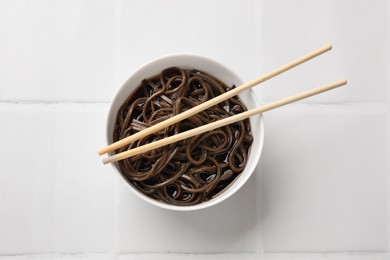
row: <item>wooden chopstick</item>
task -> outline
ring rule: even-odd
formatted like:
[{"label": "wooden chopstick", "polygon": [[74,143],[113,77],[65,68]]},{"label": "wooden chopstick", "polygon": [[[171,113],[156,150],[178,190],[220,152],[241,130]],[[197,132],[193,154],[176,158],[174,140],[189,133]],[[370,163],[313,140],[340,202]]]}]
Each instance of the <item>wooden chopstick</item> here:
[{"label": "wooden chopstick", "polygon": [[332,49],[332,45],[328,44],[297,59],[263,75],[238,87],[233,89],[205,102],[168,119],[125,138],[120,140],[101,149],[98,152],[99,155],[102,155],[126,145],[158,131],[183,120],[206,109],[211,107],[232,97],[243,91],[248,89],[256,85],[274,77],[284,72],[320,55]]},{"label": "wooden chopstick", "polygon": [[251,116],[271,110],[297,101],[336,88],[346,84],[348,82],[345,80],[339,80],[313,89],[308,90],[292,96],[279,100],[257,108],[247,111],[241,113],[230,117],[225,118],[215,122],[180,133],[139,147],[120,153],[104,159],[103,162],[104,164],[111,163],[149,151],[175,142],[195,136],[232,123],[243,120]]}]

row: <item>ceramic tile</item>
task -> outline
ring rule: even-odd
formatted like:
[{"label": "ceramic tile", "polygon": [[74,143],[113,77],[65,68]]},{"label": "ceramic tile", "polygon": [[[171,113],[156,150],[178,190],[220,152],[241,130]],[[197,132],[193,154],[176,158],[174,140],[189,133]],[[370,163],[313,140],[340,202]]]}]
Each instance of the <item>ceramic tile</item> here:
[{"label": "ceramic tile", "polygon": [[140,260],[179,260],[183,259],[194,260],[234,260],[238,259],[243,260],[308,260],[388,260],[390,256],[389,254],[382,253],[380,254],[375,253],[369,254],[361,254],[357,253],[345,254],[339,254],[319,253],[313,254],[281,253],[268,253],[264,254],[203,254],[202,255],[196,254],[185,254],[187,255],[179,254],[150,254],[134,255],[136,254],[128,255],[121,255],[119,259],[122,260],[131,260],[135,259]]},{"label": "ceramic tile", "polygon": [[[387,159],[387,228],[388,250],[390,254],[390,103],[387,108],[387,135],[385,140],[387,149],[386,151]],[[389,4],[389,8],[390,10],[390,6]],[[389,87],[389,91],[390,93],[390,89]]]},{"label": "ceramic tile", "polygon": [[386,177],[386,115],[385,110],[380,105],[377,110],[366,106],[310,106],[300,105],[278,110],[265,115],[266,136],[262,160],[261,202],[261,226],[263,247],[266,252],[337,252],[354,251],[365,252],[376,251],[380,252],[388,250],[387,246]]},{"label": "ceramic tile", "polygon": [[104,252],[112,249],[113,237],[113,205],[114,181],[109,168],[102,166],[96,150],[104,144],[103,123],[107,105],[76,105],[62,104],[56,105],[34,104],[0,104],[0,142],[3,148],[0,152],[0,200],[1,204],[0,225],[0,255],[57,252],[73,253],[88,252]]},{"label": "ceramic tile", "polygon": [[113,260],[117,259],[122,260],[180,260],[184,259],[191,260],[234,260],[238,259],[243,260],[286,260],[284,259],[293,260],[389,260],[390,255],[385,253],[374,253],[364,254],[354,253],[338,254],[320,253],[308,254],[286,253],[248,254],[244,253],[232,254],[175,254],[171,253],[155,254],[151,253],[149,254],[121,254],[118,256],[110,254],[78,254],[58,255],[48,254],[17,256],[0,256],[0,260],[10,260],[14,259],[21,260],[33,260],[37,259],[42,260],[50,260],[54,259],[69,260]]},{"label": "ceramic tile", "polygon": [[0,100],[81,100],[92,101],[110,100],[115,89],[115,30],[114,26],[115,2],[107,0],[97,1],[90,0],[78,1],[52,1],[44,0],[30,1],[26,0],[14,1],[6,0],[0,2],[0,71],[2,71],[0,78]]},{"label": "ceramic tile", "polygon": [[[177,0],[91,1],[3,0],[0,5],[0,142],[3,148],[0,153],[0,259],[248,259],[380,260],[389,259],[390,159],[390,90],[389,69],[390,5],[388,1],[284,0],[223,0],[190,2]],[[104,123],[108,104],[93,102],[110,100],[120,81],[142,64],[157,57],[174,53],[194,53],[210,57],[228,66],[246,81],[325,44],[332,43],[334,48],[331,52],[255,88],[256,93],[262,101],[274,100],[340,78],[348,78],[349,86],[265,114],[265,145],[260,165],[250,180],[238,193],[219,205],[197,212],[178,212],[163,210],[147,204],[131,193],[110,166],[102,166],[96,150],[104,145]]]},{"label": "ceramic tile", "polygon": [[[143,63],[163,55],[180,52],[196,53],[210,57],[222,62],[234,70],[244,78],[250,78],[255,70],[254,57],[255,47],[253,31],[255,27],[254,20],[254,1],[248,1],[244,3],[237,1],[225,1],[221,13],[221,1],[188,3],[176,0],[164,1],[122,1],[121,11],[121,76],[124,77]],[[256,250],[256,206],[254,184],[248,184],[241,192],[224,203],[212,208],[196,212],[173,212],[152,207],[137,198],[121,185],[119,201],[119,246],[120,252],[157,252],[163,251],[174,252],[222,252],[247,251],[251,252]],[[247,39],[247,47],[238,49],[240,39]],[[152,231],[154,236],[145,233],[147,228],[148,232]]]},{"label": "ceramic tile", "polygon": [[257,245],[256,200],[255,190],[256,172],[251,179],[236,194],[219,204],[203,210],[188,212],[177,212],[158,208],[145,202],[133,194],[128,188],[122,179],[119,179],[119,206],[118,210],[119,218],[118,226],[119,234],[119,252],[123,253],[132,252],[169,252],[202,253],[255,252]]},{"label": "ceramic tile", "polygon": [[386,43],[386,0],[373,1],[365,0],[353,1],[321,0],[317,1],[303,0],[292,1],[280,0],[264,0],[262,7],[262,14],[259,20],[262,34],[260,46],[261,66],[264,72],[271,70],[296,58],[328,43],[332,43],[334,47],[332,51],[314,60],[280,76],[256,88],[256,93],[260,95],[263,100],[271,100],[278,99],[303,90],[340,79],[345,78],[349,80],[349,87],[333,93],[314,97],[304,102],[319,102],[323,103],[375,101],[382,102],[386,101],[386,55],[388,43]]},{"label": "ceramic tile", "polygon": [[238,260],[236,259],[245,260],[256,260],[261,259],[258,254],[248,253],[244,253],[212,254],[175,254],[170,253],[166,254],[141,254],[143,255],[128,254],[120,255],[119,260],[131,260],[135,259],[140,260],[180,260],[184,259],[189,260]]},{"label": "ceramic tile", "polygon": [[[389,47],[387,47],[386,51],[387,55],[385,56],[386,58],[386,66],[387,70],[386,71],[387,79],[386,83],[387,91],[387,104],[390,105],[390,51]],[[386,26],[387,24],[386,31],[386,42],[388,46],[389,44],[387,43],[390,43],[390,4],[387,0],[386,5],[386,15],[387,13],[386,20]]]},{"label": "ceramic tile", "polygon": [[257,73],[256,47],[255,0],[244,1],[234,0],[224,1],[220,0],[214,1],[201,0],[194,2],[188,2],[177,0],[160,1],[156,0],[145,1],[136,0],[134,1],[122,1],[121,12],[121,77],[124,78],[139,66],[155,58],[175,53],[194,53],[212,58],[224,64],[233,70],[246,81],[253,78]]}]

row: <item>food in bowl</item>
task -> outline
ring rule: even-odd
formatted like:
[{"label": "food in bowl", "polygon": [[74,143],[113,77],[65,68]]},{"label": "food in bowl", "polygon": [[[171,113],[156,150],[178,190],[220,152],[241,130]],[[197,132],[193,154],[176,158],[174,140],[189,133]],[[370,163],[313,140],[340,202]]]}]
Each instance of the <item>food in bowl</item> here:
[{"label": "food in bowl", "polygon": [[[253,140],[250,121],[246,119],[179,142],[119,161],[118,166],[122,174],[136,190],[157,201],[178,206],[192,206],[212,199],[218,196],[232,184],[243,171],[246,165]],[[227,91],[234,86],[229,86],[209,74],[196,69],[169,67],[158,74],[142,81],[120,108],[117,115],[113,133],[113,141],[115,142],[180,113]],[[118,153],[186,131],[247,110],[243,102],[236,96],[200,113],[121,148],[115,152]]]}]

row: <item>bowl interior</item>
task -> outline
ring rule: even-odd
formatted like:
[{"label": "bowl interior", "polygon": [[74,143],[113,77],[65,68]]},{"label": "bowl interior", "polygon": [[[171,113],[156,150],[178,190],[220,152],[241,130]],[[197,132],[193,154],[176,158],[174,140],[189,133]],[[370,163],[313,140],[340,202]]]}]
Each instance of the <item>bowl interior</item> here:
[{"label": "bowl interior", "polygon": [[[208,58],[190,54],[176,54],[163,57],[150,62],[142,66],[128,77],[118,90],[113,99],[110,105],[107,121],[107,141],[110,145],[113,141],[113,131],[118,110],[127,99],[132,92],[137,88],[143,79],[158,74],[166,68],[174,66],[186,69],[189,68],[198,69],[211,75],[222,81],[229,86],[234,85],[239,86],[244,82],[234,73],[223,65]],[[214,198],[206,202],[191,206],[176,206],[157,201],[147,196],[135,189],[132,185],[122,174],[116,162],[112,165],[116,170],[128,184],[129,188],[139,197],[154,205],[167,209],[183,211],[194,210],[208,207],[216,204],[224,200],[236,192],[249,178],[253,172],[260,158],[264,138],[263,121],[262,115],[258,115],[250,118],[252,132],[254,139],[246,166],[244,170],[236,180],[226,189],[220,194]],[[259,104],[252,90],[248,90],[239,94],[239,96],[249,110],[259,106]],[[109,155],[113,155],[112,151]]]}]

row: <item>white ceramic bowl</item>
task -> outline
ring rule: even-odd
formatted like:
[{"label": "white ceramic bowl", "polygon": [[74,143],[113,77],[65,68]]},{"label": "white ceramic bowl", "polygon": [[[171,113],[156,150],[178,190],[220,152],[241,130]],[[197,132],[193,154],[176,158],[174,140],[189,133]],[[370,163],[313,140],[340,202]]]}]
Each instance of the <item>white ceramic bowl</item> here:
[{"label": "white ceramic bowl", "polygon": [[[169,67],[176,66],[182,68],[194,68],[205,72],[213,76],[222,81],[229,86],[234,84],[238,86],[242,84],[242,80],[233,72],[222,64],[208,58],[197,55],[189,54],[176,54],[162,57],[145,64],[139,68],[128,77],[120,87],[116,93],[110,105],[107,121],[107,141],[110,145],[113,141],[113,131],[118,110],[128,97],[139,85],[143,79],[158,74],[163,70]],[[153,199],[143,194],[135,188],[132,185],[122,174],[117,164],[113,164],[114,168],[128,184],[129,189],[139,197],[147,202],[159,207],[172,210],[183,211],[188,211],[206,208],[221,202],[229,197],[242,187],[252,174],[260,158],[263,145],[264,133],[263,119],[261,114],[250,118],[251,126],[254,139],[250,152],[246,167],[240,175],[225,191],[209,201],[190,206],[179,206],[167,204]],[[238,94],[249,110],[259,106],[259,103],[251,89]],[[113,155],[112,151],[109,155]]]}]

